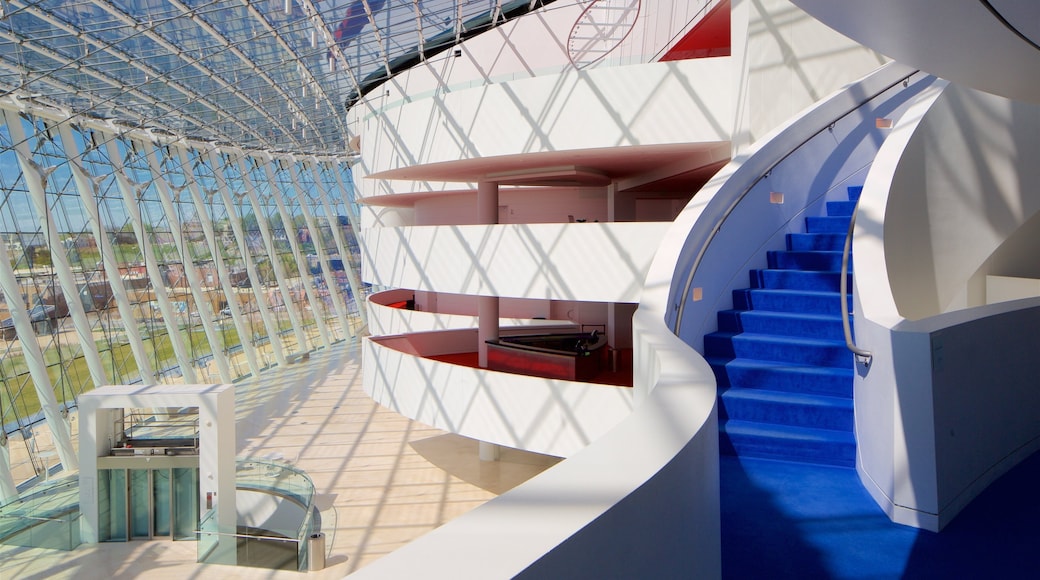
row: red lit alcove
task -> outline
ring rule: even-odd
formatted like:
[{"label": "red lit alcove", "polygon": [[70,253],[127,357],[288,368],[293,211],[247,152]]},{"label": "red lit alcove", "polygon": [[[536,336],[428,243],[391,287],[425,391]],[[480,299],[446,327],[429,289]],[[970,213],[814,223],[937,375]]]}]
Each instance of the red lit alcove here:
[{"label": "red lit alcove", "polygon": [[730,0],[725,0],[717,5],[674,46],[659,60],[663,61],[671,61],[731,55],[730,16]]}]

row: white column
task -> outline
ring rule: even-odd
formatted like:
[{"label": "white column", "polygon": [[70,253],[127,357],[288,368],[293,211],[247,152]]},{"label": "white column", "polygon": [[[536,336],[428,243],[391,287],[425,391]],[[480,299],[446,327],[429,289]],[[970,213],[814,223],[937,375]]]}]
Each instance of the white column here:
[{"label": "white column", "polygon": [[[155,371],[145,348],[130,300],[122,280],[118,262],[101,220],[97,201],[99,184],[88,175],[87,171],[74,160],[70,158],[70,165],[73,169],[73,177],[79,190],[83,207],[87,214],[89,225],[93,233],[101,255],[101,264],[109,283],[117,309],[123,322],[123,326],[131,352],[137,365],[139,377],[144,385],[155,384]],[[73,140],[68,138],[66,143]]]},{"label": "white column", "polygon": [[[341,173],[337,167],[333,172],[338,186],[344,194],[343,202],[347,211],[347,219],[356,238],[360,238],[361,228],[359,218],[356,214],[356,204],[354,200],[346,197],[346,193],[353,190],[353,184],[348,184],[344,182]],[[367,315],[367,300],[357,300],[359,314],[367,327],[368,320]],[[359,246],[360,251],[364,252],[365,248],[360,246],[360,241]],[[356,273],[360,276],[360,271]],[[336,164],[341,163],[337,161]]]},{"label": "white column", "polygon": [[290,175],[299,198],[301,212],[315,242],[315,249],[324,274],[326,278],[326,284],[330,298],[345,337],[353,337],[353,332],[350,326],[346,310],[346,300],[341,296],[338,286],[333,280],[329,283],[332,270],[331,263],[320,237],[320,231],[308,205],[307,193],[300,187],[298,178],[296,174],[297,168],[293,161],[290,165]]},{"label": "white column", "polygon": [[[305,257],[300,249],[297,236],[296,225],[292,215],[288,210],[283,200],[290,192],[283,191],[280,187],[280,182],[275,176],[272,166],[273,161],[268,154],[265,158],[264,169],[273,190],[273,197],[287,235],[288,240],[295,260],[302,285],[307,296],[323,347],[327,349],[331,346],[331,342],[326,322],[323,316],[319,316],[315,309],[321,303],[310,281],[311,277]],[[296,192],[291,192],[294,196]]]},{"label": "white column", "polygon": [[18,498],[18,491],[11,470],[9,441],[6,433],[0,430],[0,506],[5,505]]},{"label": "white column", "polygon": [[276,364],[283,366],[287,364],[277,325],[271,315],[266,298],[263,293],[264,288],[258,275],[255,263],[246,243],[246,237],[227,183],[220,168],[220,154],[215,148],[208,151],[218,185],[217,191],[223,200],[230,218],[229,222],[237,240],[239,251],[242,257],[261,319],[266,329]]},{"label": "white column", "polygon": [[8,255],[12,255],[3,236],[0,237],[0,290],[8,299],[9,312],[12,319],[29,373],[47,423],[50,429],[60,461],[67,471],[74,471],[78,469],[78,460],[71,439],[71,428],[59,407],[47,369],[43,352],[37,340],[28,311],[19,301],[22,294]]},{"label": "white column", "polygon": [[478,296],[478,358],[480,368],[488,368],[488,349],[486,341],[499,339],[499,309],[500,301],[497,296]]},{"label": "white column", "polygon": [[132,184],[126,173],[122,161],[122,156],[113,139],[107,142],[109,157],[112,162],[117,185],[122,193],[125,205],[139,246],[143,254],[146,270],[150,279],[156,303],[158,306],[179,366],[185,382],[192,383],[196,382],[190,354],[186,349],[179,330],[175,313],[170,302],[163,276],[153,249],[150,236],[146,230],[137,197],[148,184]]},{"label": "white column", "polygon": [[[172,201],[171,190],[174,186],[161,179],[156,179],[156,183],[159,200],[170,224],[170,230],[181,256],[181,264],[189,284],[189,289],[197,308],[200,312],[200,319],[213,356],[213,360],[222,383],[230,383],[233,379],[225,357],[214,350],[221,344],[213,322],[214,315],[202,290],[201,281],[188,245],[185,241],[181,223],[177,219],[177,212]],[[161,175],[161,170],[154,147],[148,151],[147,159],[153,175]],[[181,186],[177,188],[177,196],[186,187]]]},{"label": "white column", "polygon": [[309,351],[306,335],[303,331],[301,319],[297,311],[297,305],[293,299],[286,278],[283,264],[277,252],[271,235],[267,216],[258,198],[249,168],[243,157],[238,157],[239,168],[242,175],[248,199],[253,209],[265,248],[269,257],[278,286],[278,290],[294,331],[300,353]]},{"label": "white column", "polygon": [[351,263],[351,255],[349,251],[349,246],[344,239],[338,220],[338,215],[328,201],[324,188],[324,182],[321,178],[318,162],[314,161],[313,169],[318,197],[324,209],[324,213],[329,221],[332,234],[343,263],[345,273],[355,301],[363,327],[368,325],[367,311],[364,305],[364,298],[358,277]]},{"label": "white column", "polygon": [[206,493],[212,494],[220,535],[216,549],[219,553],[216,562],[236,563],[237,554],[237,515],[236,492],[236,441],[234,388],[230,385],[222,385],[214,391],[209,391],[202,395],[199,407],[199,444],[200,516],[206,512]]},{"label": "white column", "polygon": [[[10,251],[3,236],[0,236],[0,290],[8,299],[9,312],[16,332],[31,379],[47,423],[52,432],[52,437],[60,460],[64,468],[69,471],[78,470],[78,461],[71,440],[70,426],[60,409],[48,374],[43,352],[37,341],[30,317],[25,305],[20,303],[21,291],[9,257],[13,255]],[[17,113],[7,111],[0,118],[6,123],[15,143],[24,142],[24,132],[21,125],[21,120]],[[6,470],[8,479],[12,479],[8,463]],[[21,137],[15,139],[15,130]]]},{"label": "white column", "polygon": [[51,251],[52,268],[57,278],[66,302],[87,368],[95,387],[109,383],[91,331],[91,327],[82,304],[78,287],[70,266],[67,253],[48,206],[46,196],[46,182],[50,171],[41,167],[34,161],[21,122],[9,123],[8,127],[23,176],[47,244]]},{"label": "white column", "polygon": [[481,224],[498,224],[499,189],[498,183],[493,182],[481,182],[478,184],[477,197],[477,222]]},{"label": "white column", "polygon": [[[499,339],[499,320],[500,300],[498,296],[478,296],[478,359],[480,368],[487,368],[488,349],[486,341]],[[498,210],[499,188],[497,183],[489,182],[478,183],[477,198],[478,222],[482,224],[498,224]]]},{"label": "white column", "polygon": [[624,222],[635,221],[635,197],[630,193],[619,192],[617,182],[613,182],[606,186],[607,198],[607,222]]},{"label": "white column", "polygon": [[[259,376],[260,367],[254,345],[247,338],[249,334],[244,320],[240,310],[237,295],[229,279],[227,268],[223,260],[222,243],[216,237],[209,211],[202,196],[200,189],[193,172],[185,170],[186,184],[190,193],[203,229],[204,234],[212,255],[220,286],[224,295],[232,316],[232,321],[239,336],[243,354],[251,373],[255,377]],[[186,149],[177,148],[182,167],[190,168],[192,164]],[[222,356],[229,360],[229,353],[224,352]],[[200,154],[200,158],[205,158],[205,154]]]},{"label": "white column", "polygon": [[130,300],[122,281],[119,264],[100,216],[98,201],[100,197],[100,177],[91,176],[78,160],[80,154],[77,143],[68,124],[62,124],[59,129],[64,150],[69,160],[74,182],[79,193],[82,206],[87,214],[87,222],[94,237],[101,255],[101,264],[123,323],[123,327],[130,349],[135,361],[142,384],[149,385],[155,383],[155,371],[148,356],[141,336]]},{"label": "white column", "polygon": [[500,459],[501,451],[501,447],[496,444],[483,441],[478,441],[478,455],[480,460],[488,462],[493,461],[497,461]]}]

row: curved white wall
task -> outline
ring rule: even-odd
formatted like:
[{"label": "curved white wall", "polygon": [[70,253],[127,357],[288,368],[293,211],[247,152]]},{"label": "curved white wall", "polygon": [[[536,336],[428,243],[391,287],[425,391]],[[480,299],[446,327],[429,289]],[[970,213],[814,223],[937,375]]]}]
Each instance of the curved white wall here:
[{"label": "curved white wall", "polygon": [[[477,297],[455,296],[451,298],[466,300],[472,314],[448,314],[439,306],[446,301],[444,295],[428,299],[435,300],[439,311],[410,310],[386,306],[391,303],[412,298],[417,293],[406,289],[394,289],[369,296],[368,306],[369,318],[369,333],[373,336],[384,336],[440,330],[478,328]],[[540,332],[549,332],[555,330],[565,332],[580,331],[580,325],[569,320],[534,319],[520,307],[514,308],[512,299],[502,299],[499,324],[499,329],[519,328],[536,329]],[[551,307],[547,306],[541,310],[547,310]]]},{"label": "curved white wall", "polygon": [[362,231],[363,257],[362,276],[365,281],[377,285],[460,294],[493,295],[507,297],[608,302],[638,302],[646,270],[668,224],[659,222],[530,224],[373,228]]},{"label": "curved white wall", "polygon": [[[795,6],[788,0],[734,1],[731,19],[733,58],[739,64],[733,78],[735,85],[733,92],[738,100],[731,129],[734,152],[742,151],[823,98],[876,69],[889,59],[835,31]],[[868,15],[862,19],[877,28],[877,23]],[[847,9],[855,3],[833,2]]]},{"label": "curved white wall", "polygon": [[[700,356],[667,330],[663,320],[667,305],[669,283],[681,244],[692,224],[681,220],[666,233],[668,240],[649,269],[643,300],[633,320],[635,390],[642,403],[618,425],[584,449],[527,482],[356,572],[352,577],[377,579],[421,577],[430,579],[590,577],[647,578],[683,577],[712,579],[721,577],[718,438],[715,379],[709,366]],[[366,340],[366,356],[373,343]]]},{"label": "curved white wall", "polygon": [[[1023,228],[1036,241],[1036,228],[1028,225],[1040,206],[1040,197],[1028,184],[1037,177],[1040,160],[1038,108],[942,83],[903,118],[881,149],[866,182],[855,233],[857,342],[874,354],[870,368],[861,368],[855,391],[861,478],[873,497],[898,522],[936,530],[944,526],[986,486],[1040,446],[1040,393],[1036,389],[1032,360],[1040,341],[1034,330],[1040,310],[1035,299],[984,306],[984,287],[977,282],[1003,265],[1028,261],[1036,244],[1020,240],[1009,246],[1006,240],[1019,238]],[[996,252],[1005,254],[1000,262],[989,259]]]},{"label": "curved white wall", "polygon": [[440,362],[421,357],[462,352],[477,352],[477,330],[464,330],[413,334],[402,337],[371,338],[365,341],[363,359],[365,392],[376,402],[405,416],[444,430],[480,440],[556,456],[570,456],[607,432],[631,412],[633,404],[631,388],[548,379],[504,373]]},{"label": "curved white wall", "polygon": [[270,492],[247,489],[237,489],[236,494],[237,521],[239,526],[245,526],[280,534],[295,541],[300,533],[307,511],[305,507],[293,500],[285,498]]},{"label": "curved white wall", "polygon": [[[393,78],[364,100],[360,106],[379,108],[401,101],[483,84],[512,81],[544,74],[553,74],[572,68],[568,37],[573,26],[589,3],[585,0],[557,0],[548,7],[512,21],[468,40],[459,47],[462,52],[458,58],[450,51],[440,54]],[[720,0],[654,0],[652,7],[646,2],[629,34],[596,67],[649,62],[690,28]]]},{"label": "curved white wall", "polygon": [[[449,92],[430,98],[412,98],[406,103],[380,110],[374,115],[353,120],[362,137],[362,161],[353,169],[359,176],[405,167],[450,161],[530,153],[693,142],[724,142],[729,140],[728,120],[733,118],[734,95],[730,92],[732,63],[727,57],[638,65],[582,71],[572,70],[499,84],[491,84]],[[445,184],[360,179],[359,195],[365,196],[446,189]],[[362,108],[355,108],[350,115],[359,116]]]},{"label": "curved white wall", "polygon": [[[982,92],[954,87],[944,92],[914,134],[892,179],[891,207],[886,212],[885,240],[893,292],[900,314],[907,319],[918,319],[957,309],[985,304],[985,274],[1002,275],[1016,273],[989,269],[987,262],[994,252],[1040,210],[1040,194],[1033,185],[1040,182],[1040,106],[1012,101]],[[1029,239],[1016,241],[1020,255],[1028,259],[1036,246]],[[1011,265],[1022,262],[1006,254],[1003,263]]]}]

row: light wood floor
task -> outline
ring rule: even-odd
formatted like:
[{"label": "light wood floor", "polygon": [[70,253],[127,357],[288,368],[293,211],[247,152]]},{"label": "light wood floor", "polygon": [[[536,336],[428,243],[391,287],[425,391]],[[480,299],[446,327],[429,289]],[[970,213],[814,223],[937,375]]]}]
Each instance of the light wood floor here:
[{"label": "light wood floor", "polygon": [[[286,461],[307,473],[315,483],[329,553],[324,571],[308,573],[307,578],[340,578],[524,481],[556,463],[558,459],[505,448],[498,462],[482,462],[478,460],[477,442],[419,424],[376,405],[362,391],[358,347],[340,345],[327,352],[312,354],[309,361],[269,371],[258,379],[236,384],[238,455]],[[68,578],[85,579],[147,578],[151,580],[219,578],[223,580],[242,578],[300,579],[300,573],[196,564],[196,543],[158,540],[81,546],[70,552],[0,546],[0,579]]]}]

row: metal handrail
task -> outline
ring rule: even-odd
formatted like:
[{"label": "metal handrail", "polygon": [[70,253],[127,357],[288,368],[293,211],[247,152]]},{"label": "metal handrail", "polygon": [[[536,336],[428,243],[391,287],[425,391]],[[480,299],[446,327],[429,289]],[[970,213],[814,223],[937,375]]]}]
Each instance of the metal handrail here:
[{"label": "metal handrail", "polygon": [[857,346],[853,339],[851,330],[850,313],[848,306],[848,264],[851,252],[852,238],[859,206],[858,201],[852,213],[844,244],[840,275],[840,283],[841,317],[846,347],[855,355],[860,362],[869,367],[872,360],[872,352],[868,351]]},{"label": "metal handrail", "polygon": [[712,229],[702,244],[698,253],[691,267],[682,292],[677,303],[677,312],[673,327],[673,333],[679,336],[685,307],[697,271],[711,243],[729,217],[743,201],[748,194],[779,165],[801,148],[822,133],[834,127],[835,123],[853,113],[866,104],[895,87],[901,83],[906,83],[920,70],[913,70],[861,100],[854,106],[847,109],[828,123],[805,138],[796,146],[791,148],[768,166],[766,170],[760,173],[728,207],[720,218],[712,225]]}]

